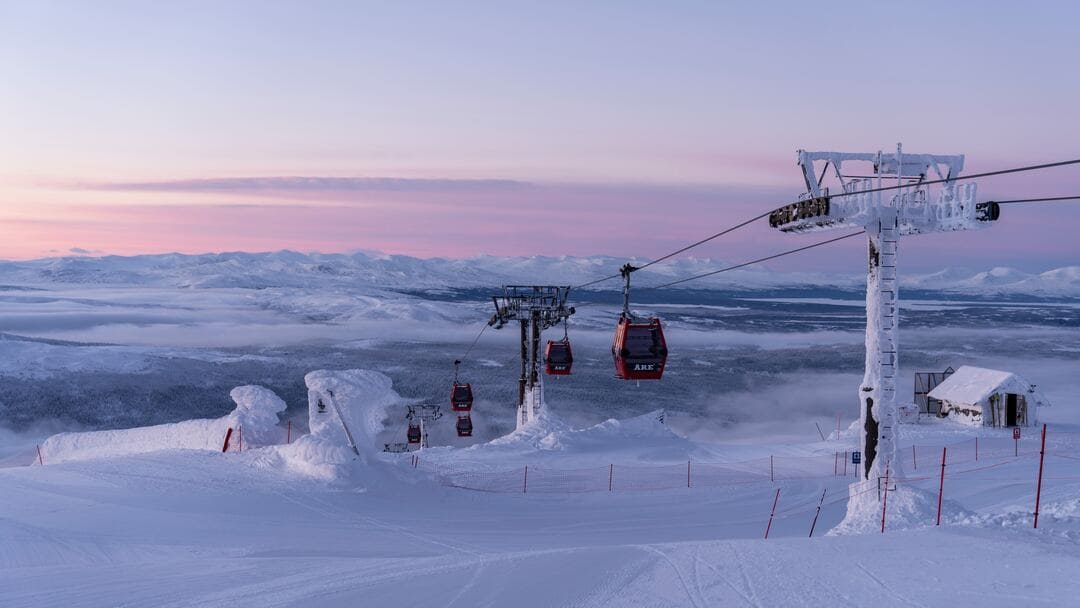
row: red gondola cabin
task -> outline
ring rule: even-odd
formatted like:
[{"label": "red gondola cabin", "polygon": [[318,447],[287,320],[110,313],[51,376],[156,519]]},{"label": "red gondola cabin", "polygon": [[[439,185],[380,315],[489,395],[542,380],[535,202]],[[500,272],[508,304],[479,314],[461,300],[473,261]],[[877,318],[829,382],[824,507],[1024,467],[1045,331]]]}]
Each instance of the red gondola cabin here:
[{"label": "red gondola cabin", "polygon": [[456,425],[456,429],[458,437],[472,437],[473,427],[470,416],[464,416],[458,417]]},{"label": "red gondola cabin", "polygon": [[658,380],[662,377],[668,353],[661,324],[658,318],[635,320],[622,316],[619,321],[615,334],[612,349],[617,378],[629,380]]},{"label": "red gondola cabin", "polygon": [[419,425],[415,424],[409,424],[407,432],[407,437],[408,443],[413,444],[419,444],[421,441],[421,429]]},{"label": "red gondola cabin", "polygon": [[545,350],[545,370],[548,375],[570,375],[573,361],[572,351],[569,340],[564,339],[559,341],[548,341]]},{"label": "red gondola cabin", "polygon": [[452,410],[456,412],[467,412],[471,411],[473,402],[473,395],[470,383],[460,383],[454,382],[452,389],[451,400]]}]

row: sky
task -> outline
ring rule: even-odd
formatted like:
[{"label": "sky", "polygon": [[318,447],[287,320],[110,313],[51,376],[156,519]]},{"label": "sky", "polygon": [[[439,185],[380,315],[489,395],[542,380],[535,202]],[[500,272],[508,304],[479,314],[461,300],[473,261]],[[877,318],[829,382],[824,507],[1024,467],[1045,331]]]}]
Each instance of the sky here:
[{"label": "sky", "polygon": [[[1080,157],[1080,79],[1074,78],[1080,5],[1069,2],[826,2],[177,2],[72,2],[0,0],[0,258],[286,249],[329,252],[371,250],[426,257],[601,254],[655,257],[796,198],[804,187],[795,163],[795,150],[890,151],[901,141],[908,152],[966,154],[967,173]],[[1080,204],[1009,205],[993,230],[913,237],[902,244],[903,263],[913,269],[1014,267],[1036,271],[1080,263]],[[822,237],[780,234],[760,222],[695,250],[692,255],[736,262],[807,244]],[[979,181],[979,199],[1080,194],[1080,166]],[[784,259],[784,268],[842,272],[862,269],[862,246],[854,239]]]}]

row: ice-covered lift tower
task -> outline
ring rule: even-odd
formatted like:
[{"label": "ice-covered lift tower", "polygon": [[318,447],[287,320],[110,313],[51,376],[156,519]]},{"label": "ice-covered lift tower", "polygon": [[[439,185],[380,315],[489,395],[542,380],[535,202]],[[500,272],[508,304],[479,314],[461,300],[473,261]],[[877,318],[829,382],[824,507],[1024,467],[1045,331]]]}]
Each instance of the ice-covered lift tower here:
[{"label": "ice-covered lift tower", "polygon": [[[875,153],[798,152],[798,160],[808,191],[796,202],[773,211],[768,218],[771,226],[785,232],[803,232],[862,227],[867,234],[868,266],[866,300],[866,346],[864,378],[858,393],[864,472],[867,479],[884,475],[888,464],[896,471],[894,439],[897,421],[895,396],[898,361],[897,323],[898,319],[897,256],[899,238],[905,235],[983,228],[999,218],[997,203],[976,203],[976,184],[972,182],[956,183],[956,179],[963,168],[964,155],[905,154],[898,143],[895,154]],[[854,174],[847,172],[854,163],[869,164],[870,170]],[[822,184],[826,178],[839,184],[840,192],[832,192]]]},{"label": "ice-covered lift tower", "polygon": [[[542,380],[538,370],[541,362],[540,346],[541,332],[566,321],[575,311],[574,307],[567,305],[570,287],[543,285],[531,286],[509,285],[503,287],[503,294],[492,296],[496,311],[488,323],[497,330],[514,321],[520,321],[521,375],[519,381],[517,424],[519,429],[536,418],[544,404]],[[527,333],[531,323],[531,342]]]}]

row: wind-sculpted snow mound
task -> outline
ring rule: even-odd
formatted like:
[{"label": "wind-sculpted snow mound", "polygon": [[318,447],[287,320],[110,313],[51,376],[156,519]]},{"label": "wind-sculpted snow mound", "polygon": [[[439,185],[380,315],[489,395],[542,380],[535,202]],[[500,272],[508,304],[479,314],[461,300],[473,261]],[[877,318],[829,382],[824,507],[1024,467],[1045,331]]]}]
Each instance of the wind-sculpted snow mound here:
[{"label": "wind-sculpted snow mound", "polygon": [[136,454],[171,449],[188,449],[221,451],[228,428],[243,429],[243,443],[252,447],[271,444],[279,440],[278,414],[286,409],[286,404],[270,390],[259,386],[251,385],[234,388],[230,394],[237,406],[231,413],[221,418],[188,420],[181,422],[129,429],[63,433],[51,436],[41,446],[44,460],[49,464]]},{"label": "wind-sculpted snow mound", "polygon": [[383,422],[388,407],[402,403],[403,399],[393,390],[391,378],[378,372],[363,370],[318,370],[307,374],[304,379],[308,389],[310,433],[290,445],[277,448],[285,467],[304,474],[328,480],[348,477],[355,463],[368,464],[373,454],[382,449],[376,442],[376,435],[383,430]]},{"label": "wind-sculpted snow mound", "polygon": [[508,457],[537,458],[570,458],[573,462],[593,458],[597,453],[625,455],[626,459],[651,461],[683,461],[693,450],[691,443],[676,434],[662,421],[663,415],[659,410],[632,418],[620,420],[611,419],[589,427],[574,429],[545,408],[536,420],[505,436],[461,451],[462,458],[474,458],[477,452],[487,453],[495,451]]},{"label": "wind-sculpted snow mound", "polygon": [[[914,486],[890,482],[890,489],[884,505],[886,530],[900,530],[932,526],[936,520],[937,504],[937,494]],[[849,488],[849,499],[845,517],[836,527],[829,531],[830,535],[881,533],[883,505],[876,480],[853,483]],[[943,521],[961,521],[973,515],[954,501],[947,500],[942,503]],[[880,486],[884,490],[884,480]]]}]

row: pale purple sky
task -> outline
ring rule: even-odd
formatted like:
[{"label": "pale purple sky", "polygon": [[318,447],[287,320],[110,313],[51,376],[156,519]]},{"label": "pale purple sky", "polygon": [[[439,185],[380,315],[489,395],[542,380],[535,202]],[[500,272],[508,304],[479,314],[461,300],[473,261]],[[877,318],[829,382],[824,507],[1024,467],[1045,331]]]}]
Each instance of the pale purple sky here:
[{"label": "pale purple sky", "polygon": [[[795,149],[890,150],[900,140],[909,152],[967,153],[967,173],[1080,156],[1080,79],[1075,78],[1077,5],[1069,2],[744,3],[682,2],[659,3],[65,2],[0,2],[0,87],[0,258],[32,258],[79,250],[106,253],[371,249],[422,256],[602,254],[656,256],[794,198],[803,187],[795,163]],[[1080,263],[1080,204],[1011,206],[991,232],[918,237],[904,241],[905,263],[914,268],[1014,266],[1035,270]],[[1080,167],[982,181],[979,199],[1031,195],[1080,194]],[[739,261],[811,242],[814,238],[777,234],[762,223],[695,251],[693,255]],[[856,241],[789,258],[785,268],[859,271]]]}]

